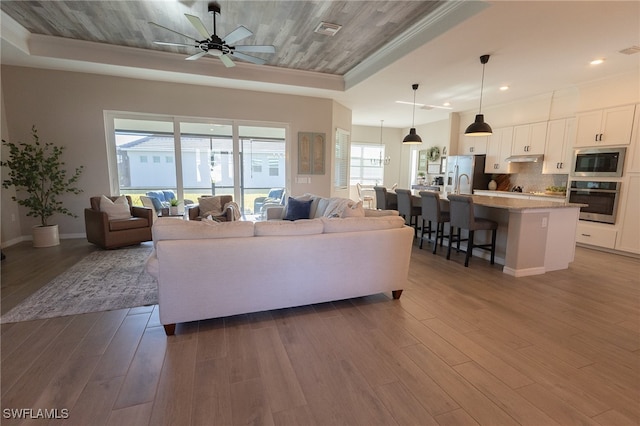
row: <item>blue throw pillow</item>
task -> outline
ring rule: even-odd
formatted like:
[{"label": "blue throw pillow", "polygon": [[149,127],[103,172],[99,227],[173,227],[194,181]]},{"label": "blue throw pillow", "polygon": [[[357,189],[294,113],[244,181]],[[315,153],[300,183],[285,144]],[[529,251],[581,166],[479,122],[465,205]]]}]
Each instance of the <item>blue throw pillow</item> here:
[{"label": "blue throw pillow", "polygon": [[300,219],[309,219],[311,205],[313,201],[312,199],[308,200],[298,200],[294,198],[289,198],[286,208],[284,220],[288,220],[292,221]]},{"label": "blue throw pillow", "polygon": [[164,195],[164,200],[162,201],[169,201],[176,198],[174,191],[170,190],[163,190],[162,192]]},{"label": "blue throw pillow", "polygon": [[149,197],[158,199],[160,202],[167,201],[163,192],[161,191],[150,191],[145,194]]},{"label": "blue throw pillow", "polygon": [[163,206],[161,202],[158,198],[152,196],[150,197],[149,197],[156,211],[159,212],[163,209]]}]

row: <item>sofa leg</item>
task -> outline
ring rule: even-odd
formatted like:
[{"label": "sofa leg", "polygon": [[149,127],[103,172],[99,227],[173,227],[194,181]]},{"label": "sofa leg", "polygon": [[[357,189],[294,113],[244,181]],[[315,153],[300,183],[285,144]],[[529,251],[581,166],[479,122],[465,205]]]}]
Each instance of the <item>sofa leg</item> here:
[{"label": "sofa leg", "polygon": [[166,335],[169,336],[174,335],[175,333],[176,324],[174,323],[172,324],[165,324],[163,325],[165,330]]},{"label": "sofa leg", "polygon": [[400,298],[403,291],[404,290],[393,290],[392,293],[393,299],[398,299]]}]

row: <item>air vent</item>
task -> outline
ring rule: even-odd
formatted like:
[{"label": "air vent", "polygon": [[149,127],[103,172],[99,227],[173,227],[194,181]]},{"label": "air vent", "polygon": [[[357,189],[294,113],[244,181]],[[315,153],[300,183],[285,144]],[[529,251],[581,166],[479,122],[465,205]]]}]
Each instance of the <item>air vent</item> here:
[{"label": "air vent", "polygon": [[319,34],[330,36],[333,36],[343,27],[340,25],[324,22],[322,22],[316,27],[317,28],[313,31]]},{"label": "air vent", "polygon": [[619,52],[627,55],[631,55],[640,52],[640,46],[635,45],[621,50]]}]

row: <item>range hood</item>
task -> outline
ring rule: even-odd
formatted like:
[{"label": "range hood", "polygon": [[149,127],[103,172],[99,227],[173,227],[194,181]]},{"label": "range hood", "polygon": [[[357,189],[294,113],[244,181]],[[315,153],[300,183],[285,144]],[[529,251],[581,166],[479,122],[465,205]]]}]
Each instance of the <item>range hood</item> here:
[{"label": "range hood", "polygon": [[537,162],[542,161],[544,155],[540,154],[538,155],[514,155],[507,158],[506,159],[507,162]]}]

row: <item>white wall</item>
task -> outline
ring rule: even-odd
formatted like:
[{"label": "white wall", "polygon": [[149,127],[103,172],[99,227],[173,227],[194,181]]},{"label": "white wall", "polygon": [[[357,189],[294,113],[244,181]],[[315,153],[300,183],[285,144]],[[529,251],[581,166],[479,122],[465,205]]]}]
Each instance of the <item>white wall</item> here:
[{"label": "white wall", "polygon": [[[141,80],[58,71],[2,66],[2,93],[4,101],[2,135],[10,135],[13,141],[28,141],[31,126],[35,124],[43,141],[49,141],[66,146],[65,160],[70,170],[84,164],[85,171],[79,182],[85,193],[75,196],[67,196],[63,199],[78,218],[56,215],[53,221],[59,224],[61,235],[81,236],[85,233],[83,213],[90,196],[110,192],[107,164],[107,149],[103,119],[104,110],[200,117],[234,120],[251,120],[266,123],[288,123],[290,148],[287,154],[291,160],[288,176],[291,193],[295,195],[307,192],[328,196],[331,190],[331,144],[327,143],[325,157],[326,175],[313,175],[310,184],[297,184],[297,135],[300,131],[326,133],[328,142],[333,140],[337,125],[350,131],[351,111],[329,99],[324,99]],[[16,208],[8,201],[3,190],[2,239],[3,243],[15,236],[5,222],[5,213]],[[19,216],[20,235],[28,236],[33,222],[21,208]]]},{"label": "white wall", "polygon": [[[20,216],[17,203],[11,200],[11,197],[15,195],[15,190],[13,187],[8,189],[0,188],[1,194],[0,204],[1,218],[1,232],[0,237],[2,242],[8,242],[12,244],[21,241]],[[1,134],[2,140],[12,141],[7,124],[5,103],[4,100],[4,91],[0,90],[0,94]],[[8,170],[4,167],[2,167],[1,177],[3,181],[8,178]],[[2,159],[6,161],[8,149],[2,146]]]}]

